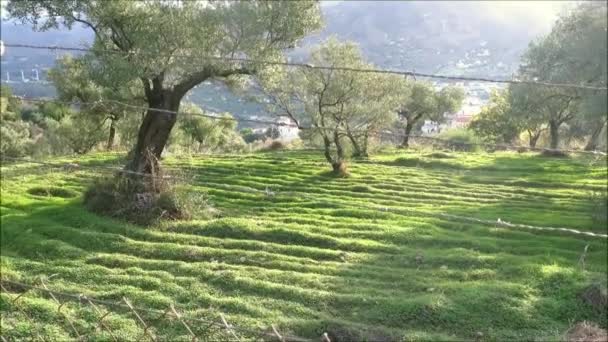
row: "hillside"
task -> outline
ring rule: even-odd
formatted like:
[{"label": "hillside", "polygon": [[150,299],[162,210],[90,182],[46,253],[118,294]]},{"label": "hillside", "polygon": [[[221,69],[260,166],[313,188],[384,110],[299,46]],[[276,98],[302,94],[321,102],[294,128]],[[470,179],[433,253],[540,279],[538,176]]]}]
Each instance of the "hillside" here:
[{"label": "hillside", "polygon": [[[432,73],[503,78],[511,76],[518,66],[521,55],[531,40],[548,31],[546,25],[540,24],[538,18],[531,16],[510,17],[506,19],[496,15],[496,10],[482,2],[445,2],[423,1],[415,2],[393,1],[344,1],[332,6],[322,6],[325,27],[322,31],[305,39],[290,55],[295,61],[306,59],[312,46],[332,35],[357,42],[368,60],[381,67]],[[34,32],[29,26],[3,20],[1,37],[5,42],[40,45],[82,46],[90,44],[93,37],[91,32],[77,25],[70,32],[64,29],[45,32]],[[228,111],[239,117],[250,117],[264,112],[263,106],[243,99],[239,99],[224,88],[211,85],[202,85],[190,93],[194,102],[212,111]],[[6,72],[12,72],[11,80],[18,80],[22,69],[29,76],[32,68],[40,69],[41,78],[45,80],[45,70],[53,66],[56,55],[64,52],[13,48],[9,48],[2,60],[2,80],[6,81]],[[51,85],[35,87],[31,84],[11,83],[18,89],[15,93],[30,96],[39,96],[44,88],[47,96],[54,95]]]},{"label": "hillside", "polygon": [[508,77],[515,71],[519,64],[520,57],[531,41],[549,30],[540,18],[532,16],[521,16],[505,20],[490,3],[478,2],[418,1],[344,1],[324,9],[325,28],[318,34],[306,39],[296,54],[304,57],[311,46],[333,35],[345,40],[357,42],[369,60],[382,67],[442,74],[475,76]]},{"label": "hillside", "polygon": [[[586,158],[549,159],[528,154],[503,153],[483,154],[432,154],[425,152],[385,153],[365,162],[352,162],[350,178],[338,179],[325,176],[328,167],[318,152],[293,151],[165,160],[167,166],[196,176],[188,184],[222,214],[220,218],[163,224],[157,227],[143,228],[96,216],[84,210],[80,195],[94,175],[86,167],[120,164],[120,155],[91,155],[77,160],[84,167],[72,172],[32,164],[2,165],[1,230],[2,278],[38,285],[42,276],[48,288],[115,302],[126,296],[136,305],[163,311],[173,302],[185,316],[219,320],[221,311],[232,325],[270,331],[273,322],[282,334],[296,334],[316,341],[326,331],[334,341],[396,338],[414,340],[558,340],[573,321],[592,320],[606,328],[607,321],[579,300],[578,294],[591,280],[607,278],[607,239],[555,232],[519,229],[463,221],[441,215],[447,214],[552,227],[568,227],[605,234],[607,229],[591,222],[589,196],[592,191],[606,191],[606,165]],[[98,325],[101,315],[85,303],[70,301],[58,311],[58,304],[40,291],[29,292],[13,303],[22,288],[12,286],[1,296],[3,337],[19,339],[36,332],[48,340],[64,340],[76,337],[64,315],[72,319],[77,330],[93,339],[112,340]],[[133,312],[100,305],[102,312],[112,312],[103,320],[123,339],[137,339],[145,335]],[[148,332],[162,340],[191,340],[182,323],[139,311],[145,321],[154,327]],[[190,324],[196,334],[228,339],[225,329],[207,330],[204,324]],[[33,195],[49,187],[63,188],[57,195],[76,195],[71,198]],[[589,243],[584,270],[579,265],[580,254]],[[49,161],[61,163],[77,159],[61,158]],[[40,324],[31,324],[26,317],[35,317]]]}]

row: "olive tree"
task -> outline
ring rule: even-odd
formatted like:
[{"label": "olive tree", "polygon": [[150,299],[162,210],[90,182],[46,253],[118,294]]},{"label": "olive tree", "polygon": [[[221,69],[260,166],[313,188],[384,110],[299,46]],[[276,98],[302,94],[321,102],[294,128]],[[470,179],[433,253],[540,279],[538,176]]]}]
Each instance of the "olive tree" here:
[{"label": "olive tree", "polygon": [[127,115],[138,115],[133,109],[118,105],[112,102],[103,102],[109,100],[125,102],[141,106],[145,105],[143,94],[135,81],[124,83],[112,83],[99,78],[104,76],[93,72],[89,65],[91,56],[84,56],[77,59],[67,55],[59,59],[56,67],[49,71],[49,78],[54,84],[60,99],[64,101],[73,101],[79,103],[79,114],[86,117],[78,120],[90,120],[101,127],[109,120],[108,135],[106,147],[110,151],[114,146],[118,122]]},{"label": "olive tree", "polygon": [[[556,22],[549,34],[532,43],[523,57],[519,72],[520,78],[526,80],[585,85],[606,86],[607,58],[608,47],[606,37],[607,17],[607,6],[605,2],[582,2],[572,10],[562,15]],[[548,126],[551,138],[550,148],[557,148],[560,140],[559,132],[561,126],[578,119],[586,121],[590,137],[589,147],[593,146],[605,124],[607,112],[606,105],[608,101],[606,91],[601,92],[590,90],[561,87],[546,87],[526,85],[521,84],[514,87],[520,96],[526,100],[529,108],[545,121]]]},{"label": "olive tree", "polygon": [[383,74],[363,73],[351,70],[336,69],[336,67],[345,67],[354,69],[371,68],[370,64],[364,62],[358,47],[352,43],[343,43],[331,38],[324,44],[315,48],[311,53],[310,64],[321,68],[297,68],[278,70],[262,78],[262,85],[271,103],[270,109],[279,115],[287,115],[299,126],[308,128],[306,133],[320,136],[323,142],[325,159],[331,164],[334,173],[345,174],[346,143],[351,142],[356,153],[366,154],[366,139],[381,128],[392,124],[396,117],[396,111],[404,93],[395,86],[403,79]]},{"label": "olive tree", "polygon": [[496,91],[491,94],[489,103],[483,107],[481,111],[471,122],[469,126],[478,136],[483,138],[486,142],[493,143],[510,143],[519,135],[521,128],[520,124],[512,114],[512,110],[509,101],[509,94],[507,89],[500,91]]},{"label": "olive tree", "polygon": [[194,104],[188,103],[185,106],[189,115],[180,118],[179,127],[190,140],[191,144],[196,143],[198,146],[197,151],[208,151],[221,150],[226,151],[236,147],[245,145],[244,141],[237,131],[237,122],[230,113],[226,113],[220,114],[217,119],[204,116],[204,111],[199,107]]},{"label": "olive tree", "polygon": [[461,88],[450,86],[445,87],[440,90],[436,90],[429,82],[414,81],[409,84],[409,95],[401,105],[399,112],[400,118],[405,121],[405,132],[401,147],[405,148],[409,147],[409,137],[413,129],[419,124],[428,119],[438,122],[442,122],[445,118],[444,114],[448,112],[455,112],[462,106],[462,102],[464,98],[464,92]]},{"label": "olive tree", "polygon": [[136,80],[140,83],[148,108],[147,112],[140,126],[136,145],[133,149],[127,168],[139,172],[150,172],[155,168],[177,119],[175,112],[179,110],[182,99],[192,88],[209,79],[233,77],[255,74],[264,66],[258,63],[245,63],[226,59],[235,57],[259,60],[279,60],[284,49],[291,47],[302,37],[320,27],[320,12],[318,1],[174,1],[154,0],[142,1],[122,0],[106,1],[84,0],[48,0],[15,1],[8,2],[7,9],[11,16],[33,24],[38,30],[45,30],[63,25],[69,28],[76,24],[82,24],[94,31],[95,39],[91,52],[96,58],[94,65],[109,76],[112,82],[125,83]]}]

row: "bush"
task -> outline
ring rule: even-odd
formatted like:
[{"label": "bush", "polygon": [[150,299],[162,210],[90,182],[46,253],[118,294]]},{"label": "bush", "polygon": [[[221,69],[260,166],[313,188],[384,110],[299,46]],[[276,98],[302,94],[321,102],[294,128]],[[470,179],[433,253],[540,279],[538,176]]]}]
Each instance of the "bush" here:
[{"label": "bush", "polygon": [[149,225],[157,223],[161,220],[187,220],[198,217],[208,217],[210,212],[204,195],[179,189],[165,180],[153,184],[148,180],[134,179],[121,176],[98,179],[84,193],[84,203],[89,210],[95,213],[125,220],[139,225]]},{"label": "bush", "polygon": [[30,124],[21,120],[13,121],[8,121],[2,120],[0,127],[0,156],[17,157],[21,157],[29,154],[35,141],[31,138],[30,129]]},{"label": "bush", "polygon": [[481,140],[477,137],[473,131],[466,129],[450,129],[439,134],[437,137],[446,141],[440,143],[440,144],[446,146],[446,147],[456,151],[463,151],[470,152],[479,151],[481,146]]},{"label": "bush", "polygon": [[569,155],[565,152],[557,150],[543,150],[540,155],[544,157],[563,158],[567,158],[568,156]]},{"label": "bush", "polygon": [[75,197],[79,194],[73,190],[68,189],[64,188],[54,187],[35,187],[27,190],[28,193],[37,196],[49,197],[53,197],[70,198]]},{"label": "bush", "polygon": [[265,150],[269,151],[273,151],[282,150],[286,148],[286,145],[282,142],[278,140],[273,140],[266,146]]},{"label": "bush", "polygon": [[240,134],[246,143],[252,143],[259,140],[263,140],[267,137],[266,136],[265,132],[259,132],[257,133],[253,131],[254,130],[250,128],[246,128],[242,130],[241,129]]},{"label": "bush", "polygon": [[427,154],[426,157],[438,159],[448,159],[455,158],[454,156],[447,153],[441,152],[432,152],[434,153]]},{"label": "bush", "polygon": [[[53,135],[61,138],[56,141],[64,147],[67,146],[73,153],[82,154],[88,153],[97,145],[106,139],[106,133],[102,124],[88,117],[74,116],[76,117],[68,117],[64,118],[59,122],[52,120],[48,120],[48,135]],[[60,146],[55,147],[60,149]]]}]

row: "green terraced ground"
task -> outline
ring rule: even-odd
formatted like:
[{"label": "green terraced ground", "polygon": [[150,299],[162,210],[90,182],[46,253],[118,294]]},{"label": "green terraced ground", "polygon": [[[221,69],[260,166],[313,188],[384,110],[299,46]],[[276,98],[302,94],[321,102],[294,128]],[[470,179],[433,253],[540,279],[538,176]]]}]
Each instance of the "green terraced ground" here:
[{"label": "green terraced ground", "polygon": [[[515,153],[431,155],[427,152],[387,153],[363,162],[350,163],[351,178],[338,179],[327,176],[328,167],[319,152],[301,151],[201,157],[194,159],[166,159],[165,166],[196,176],[186,186],[208,195],[209,202],[221,212],[221,218],[205,221],[174,222],[151,228],[138,227],[85,212],[80,199],[30,195],[30,188],[51,185],[81,193],[94,174],[83,170],[70,173],[28,164],[6,165],[2,167],[1,230],[2,278],[36,284],[42,276],[50,288],[115,301],[126,295],[136,305],[163,310],[173,302],[189,317],[217,318],[220,311],[235,325],[264,330],[273,322],[280,331],[318,340],[323,331],[341,339],[372,339],[393,338],[417,340],[558,340],[573,321],[592,320],[606,328],[606,318],[578,300],[579,292],[592,281],[607,278],[607,239],[561,233],[533,231],[469,223],[437,215],[442,213],[541,226],[566,227],[606,234],[606,228],[591,221],[590,193],[606,191],[606,160],[588,157],[553,159]],[[14,303],[19,287],[2,294],[2,336],[20,338],[36,333],[50,340],[66,340],[75,336],[50,297],[33,291]],[[103,340],[111,337],[90,324],[100,318],[90,307],[73,302],[62,309],[74,322],[78,331]],[[139,339],[143,331],[131,313],[118,310],[105,320],[121,339]],[[189,339],[184,327],[174,321],[158,321],[146,316],[157,328],[151,331],[162,340]],[[92,155],[78,160],[84,165],[119,165],[117,155]],[[585,271],[576,265],[586,244],[590,244]],[[210,339],[231,337],[218,331]],[[202,334],[205,327],[197,324],[193,329]],[[63,162],[77,159],[54,159]]]}]

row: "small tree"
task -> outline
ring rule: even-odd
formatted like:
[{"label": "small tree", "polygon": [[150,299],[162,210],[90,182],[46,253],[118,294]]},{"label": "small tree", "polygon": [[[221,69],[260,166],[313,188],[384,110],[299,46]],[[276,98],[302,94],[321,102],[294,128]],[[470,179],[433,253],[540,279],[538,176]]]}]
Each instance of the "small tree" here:
[{"label": "small tree", "polygon": [[111,150],[114,146],[118,122],[127,115],[138,115],[132,109],[110,102],[115,101],[125,102],[135,105],[141,106],[145,105],[143,94],[135,82],[121,83],[113,83],[103,79],[106,75],[96,73],[89,63],[92,63],[92,56],[88,55],[77,59],[65,55],[57,62],[57,66],[49,72],[49,79],[53,81],[59,97],[62,101],[73,101],[80,102],[79,113],[98,126],[104,126],[105,122],[109,121],[106,149]]},{"label": "small tree", "polygon": [[367,84],[366,88],[362,93],[361,103],[355,105],[352,110],[352,114],[345,123],[345,132],[353,148],[353,157],[359,157],[364,158],[369,156],[369,142],[371,138],[382,130],[392,125],[396,120],[399,107],[411,93],[405,78],[399,76],[378,74],[371,75],[360,75],[364,77],[363,84]]},{"label": "small tree", "polygon": [[579,101],[580,97],[575,93],[569,90],[559,89],[551,87],[541,87],[524,84],[517,84],[511,86],[512,105],[517,108],[516,111],[527,123],[525,127],[529,129],[535,128],[536,134],[531,136],[531,142],[533,137],[537,140],[542,128],[539,128],[541,122],[548,126],[550,137],[550,147],[554,149],[558,148],[559,142],[559,131],[561,126],[573,119],[578,112]]},{"label": "small tree", "polygon": [[468,127],[487,142],[492,143],[509,143],[519,135],[519,127],[513,118],[508,100],[508,95],[506,91],[501,91],[491,93],[489,104],[483,107],[481,111],[471,122]]},{"label": "small tree", "polygon": [[[180,120],[179,125],[180,129],[191,139],[192,143],[198,143],[197,151],[203,150],[210,151],[228,149],[235,145],[244,144],[243,140],[236,130],[237,123],[233,116],[228,113],[224,113],[216,119],[194,115],[185,116]],[[204,114],[201,108],[193,104],[186,104],[187,112],[193,114]]]},{"label": "small tree", "polygon": [[21,104],[19,100],[13,96],[10,87],[2,85],[0,89],[0,156],[19,157],[29,154],[34,141],[31,136],[31,124],[20,119],[19,112],[21,108]]},{"label": "small tree", "polygon": [[357,145],[360,132],[366,140],[378,128],[392,123],[395,119],[401,93],[394,87],[396,78],[391,76],[370,74],[347,70],[332,69],[332,67],[368,68],[373,67],[364,62],[357,46],[352,43],[342,43],[333,38],[312,51],[311,63],[317,66],[327,67],[327,69],[313,68],[284,69],[262,76],[262,84],[266,94],[271,100],[270,110],[280,115],[287,115],[298,125],[310,127],[312,131],[307,134],[320,136],[324,147],[324,155],[335,173],[343,175],[346,171],[346,142],[350,140],[360,153],[367,153],[362,145]]},{"label": "small tree", "polygon": [[45,124],[46,128],[45,135],[50,138],[52,152],[57,154],[68,153],[84,154],[89,152],[104,141],[105,134],[99,123],[88,119],[77,113],[73,112],[73,114],[58,121],[47,119]]},{"label": "small tree", "polygon": [[[582,2],[577,7],[561,16],[556,22],[549,34],[532,43],[522,59],[519,75],[522,79],[555,83],[563,83],[605,86],[607,74],[607,45],[606,34],[608,7],[605,2]],[[559,131],[561,126],[574,120],[592,121],[596,124],[578,125],[589,129],[590,141],[589,147],[594,147],[592,141],[596,140],[603,128],[607,111],[607,92],[599,93],[578,89],[558,87],[543,87],[527,85],[512,86],[512,92],[524,100],[525,106],[548,125],[551,138],[550,147],[557,148],[560,141]],[[596,109],[589,111],[588,109],[593,107]]]},{"label": "small tree", "polygon": [[424,120],[429,119],[438,122],[445,120],[444,114],[450,112],[455,112],[461,107],[464,96],[464,91],[460,88],[448,86],[438,91],[433,88],[432,84],[425,82],[417,82],[415,81],[410,83],[410,94],[402,104],[399,115],[405,122],[405,134],[402,142],[401,147],[405,148],[409,147],[409,137],[416,125],[421,124]]}]

